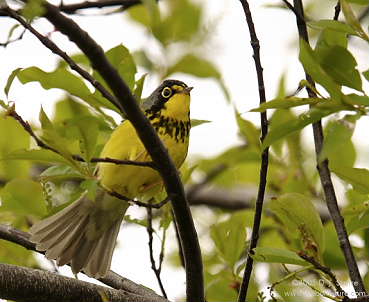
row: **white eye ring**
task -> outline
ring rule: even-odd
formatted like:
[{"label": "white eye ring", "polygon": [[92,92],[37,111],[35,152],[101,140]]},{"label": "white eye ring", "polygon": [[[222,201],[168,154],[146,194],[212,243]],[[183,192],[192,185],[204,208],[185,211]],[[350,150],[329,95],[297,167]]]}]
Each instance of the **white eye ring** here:
[{"label": "white eye ring", "polygon": [[164,98],[169,98],[172,94],[172,89],[168,87],[165,87],[162,91],[162,93],[161,93]]}]

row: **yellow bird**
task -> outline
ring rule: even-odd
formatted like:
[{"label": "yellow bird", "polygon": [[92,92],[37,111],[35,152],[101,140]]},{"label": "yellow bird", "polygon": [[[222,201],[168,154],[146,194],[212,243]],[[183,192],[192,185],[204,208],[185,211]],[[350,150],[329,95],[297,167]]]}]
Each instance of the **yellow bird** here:
[{"label": "yellow bird", "polygon": [[[122,220],[128,207],[129,203],[111,196],[107,191],[116,192],[131,199],[138,198],[149,198],[162,187],[162,182],[158,173],[149,167],[145,167],[129,165],[118,165],[111,163],[98,163],[98,176],[101,186],[105,189],[98,192],[95,200],[91,200],[84,196],[59,212],[33,225],[30,230],[32,242],[36,243],[37,250],[46,251],[46,257],[50,259],[56,259],[59,266],[70,263],[73,273],[77,273],[82,270],[89,276],[97,278],[104,277],[110,268],[113,251]],[[174,80],[165,80],[149,97],[143,104],[142,109],[166,147],[177,168],[181,166],[187,155],[191,123],[190,118],[190,92],[192,88],[180,81]],[[139,138],[132,124],[127,120],[114,130],[100,156],[122,160],[143,161],[150,161],[151,158]]]}]

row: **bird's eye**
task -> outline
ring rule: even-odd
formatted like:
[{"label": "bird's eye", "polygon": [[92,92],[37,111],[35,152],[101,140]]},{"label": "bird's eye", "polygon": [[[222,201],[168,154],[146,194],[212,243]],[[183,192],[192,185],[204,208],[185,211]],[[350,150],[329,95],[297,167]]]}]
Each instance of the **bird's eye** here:
[{"label": "bird's eye", "polygon": [[165,87],[162,91],[162,93],[161,93],[164,98],[169,98],[172,94],[172,89],[168,87]]}]

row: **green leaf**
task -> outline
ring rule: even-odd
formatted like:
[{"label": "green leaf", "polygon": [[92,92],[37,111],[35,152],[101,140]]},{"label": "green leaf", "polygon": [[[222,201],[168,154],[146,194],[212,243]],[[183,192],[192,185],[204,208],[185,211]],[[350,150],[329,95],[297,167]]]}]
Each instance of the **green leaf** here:
[{"label": "green leaf", "polygon": [[83,175],[79,173],[80,172],[76,170],[69,166],[65,165],[58,165],[54,166],[51,166],[41,173],[40,178],[44,181],[56,180],[79,179],[83,179]]},{"label": "green leaf", "polygon": [[356,158],[356,151],[351,139],[354,130],[355,124],[346,119],[331,121],[327,124],[325,131],[325,137],[323,147],[319,157],[319,161],[322,161],[327,158],[329,159],[330,166],[337,165],[341,165],[349,167],[354,165]]},{"label": "green leaf", "polygon": [[21,83],[25,84],[31,82],[39,82],[41,86],[45,89],[49,89],[56,88],[61,89],[65,91],[74,96],[78,97],[94,108],[98,110],[102,106],[112,110],[119,111],[116,107],[100,95],[100,97],[94,94],[92,94],[82,79],[67,70],[63,68],[59,68],[51,72],[46,72],[42,70],[37,67],[30,67],[19,71],[17,76]]},{"label": "green leaf", "polygon": [[323,252],[325,247],[324,244],[324,237],[323,226],[319,214],[308,197],[298,193],[286,193],[275,199],[272,199],[269,206],[273,213],[275,214],[285,227],[290,237],[294,239],[298,239],[301,243],[300,249],[314,257],[319,259]]},{"label": "green leaf", "polygon": [[245,216],[248,213],[242,212],[234,214],[226,221],[219,223],[215,224],[211,227],[210,234],[211,237],[214,242],[217,249],[222,260],[227,263],[230,267],[234,267],[241,255],[245,248],[246,236],[246,225],[247,221]]},{"label": "green leaf", "polygon": [[309,98],[289,97],[285,97],[283,98],[279,98],[268,101],[262,104],[257,108],[250,110],[252,112],[263,112],[267,110],[268,109],[286,109],[290,108],[309,104],[310,105],[316,104],[320,102],[325,101],[321,98]]},{"label": "green leaf", "polygon": [[339,46],[345,49],[347,49],[348,42],[348,38],[346,33],[332,30],[333,29],[329,29],[325,28],[320,34],[314,50],[316,57],[319,59],[326,56],[326,53],[330,51],[331,48],[335,46]]},{"label": "green leaf", "polygon": [[74,121],[76,122],[73,124],[76,125],[79,132],[79,140],[80,150],[85,161],[89,162],[94,155],[99,133],[99,127],[96,122],[96,118],[90,116],[86,116]]},{"label": "green leaf", "polygon": [[[274,127],[270,127],[268,134],[263,142],[262,147],[263,150],[275,142],[284,137],[304,128],[304,127],[317,121],[324,117],[329,115],[337,111],[339,107],[335,108],[334,107],[330,108],[319,108],[315,107],[304,113],[299,115],[297,119],[293,120],[287,121]],[[327,102],[332,102],[331,100]]]},{"label": "green leaf", "polygon": [[[135,63],[133,58],[128,49],[121,44],[109,50],[105,53],[109,61],[117,70],[119,74],[126,83],[131,90],[133,90],[135,82],[135,75],[137,71]],[[98,79],[102,84],[103,82],[105,87],[109,87],[105,82],[99,74]]]},{"label": "green leaf", "polygon": [[154,62],[150,59],[148,55],[145,51],[146,50],[140,50],[133,52],[133,56],[137,65],[142,66],[146,70],[149,72],[155,71],[155,66]]},{"label": "green leaf", "polygon": [[34,268],[39,267],[39,262],[35,259],[33,251],[22,248],[17,244],[8,241],[2,240],[1,242],[0,259],[0,263],[5,263],[20,266],[30,267]]},{"label": "green leaf", "polygon": [[22,10],[22,14],[26,19],[31,20],[44,14],[45,12],[44,4],[45,0],[28,0]]},{"label": "green leaf", "polygon": [[151,16],[149,13],[149,11],[145,5],[135,5],[128,9],[128,15],[131,19],[147,28],[150,28],[151,24]]},{"label": "green leaf", "polygon": [[1,107],[6,110],[10,109],[9,108],[9,107],[4,101],[0,99],[0,107]]},{"label": "green leaf", "polygon": [[333,20],[320,20],[318,21],[312,21],[308,22],[308,26],[309,26],[316,29],[328,29],[339,32],[345,33],[351,35],[356,35],[356,31],[348,24],[339,21]]},{"label": "green leaf", "polygon": [[[17,121],[10,117],[4,117],[4,115],[0,115],[0,127],[1,131],[0,140],[0,158],[4,158],[10,153],[16,150],[29,148],[30,142],[30,136]],[[0,163],[0,178],[8,180],[17,177],[26,177],[29,175],[30,163],[23,161],[5,161],[1,160]]]},{"label": "green leaf", "polygon": [[326,246],[323,257],[324,263],[327,267],[331,267],[333,269],[347,269],[345,261],[337,236],[337,232],[332,221],[328,221],[324,226],[325,248]]},{"label": "green leaf", "polygon": [[304,40],[300,39],[300,51],[299,58],[305,70],[313,79],[324,87],[329,93],[332,99],[336,101],[340,100],[342,94],[340,90],[340,86],[336,83],[333,80],[328,73],[324,70],[320,64],[320,59],[316,55],[309,45]]},{"label": "green leaf", "polygon": [[369,5],[369,0],[347,0],[348,2],[357,4],[362,5]]},{"label": "green leaf", "polygon": [[357,90],[362,92],[362,84],[360,74],[356,68],[357,64],[355,59],[353,55],[346,49],[340,46],[333,46],[326,50],[319,58],[321,65],[324,69],[331,77],[337,84],[346,86]]},{"label": "green leaf", "polygon": [[354,217],[349,220],[348,221],[346,226],[348,234],[350,234],[358,230],[362,229],[369,228],[369,210],[366,210],[366,211],[357,216]]},{"label": "green leaf", "polygon": [[343,96],[343,101],[348,104],[352,105],[361,106],[369,106],[369,97],[355,94],[349,94]]},{"label": "green leaf", "polygon": [[[209,271],[205,271],[205,278],[206,286],[205,290],[206,296],[207,301],[226,302],[237,301],[237,289],[232,286],[235,282],[234,283],[235,276],[229,270],[223,269],[216,273],[210,273]],[[251,299],[247,299],[247,301],[255,301],[257,300]],[[253,277],[250,281],[253,283]],[[249,287],[248,298],[250,291]]]},{"label": "green leaf", "polygon": [[61,136],[56,130],[44,111],[41,107],[39,118],[42,128],[42,139],[51,147],[58,151],[58,153],[66,159],[72,167],[79,169],[79,164],[73,158],[73,156],[69,149],[69,142],[66,138]]},{"label": "green leaf", "polygon": [[341,10],[342,10],[346,20],[349,25],[356,31],[357,35],[368,42],[369,42],[369,38],[365,31],[362,28],[360,22],[355,15],[350,6],[346,0],[340,0]]},{"label": "green leaf", "polygon": [[248,145],[254,146],[258,148],[260,147],[260,132],[258,128],[251,122],[245,119],[243,119],[241,115],[236,111],[235,112],[236,120],[238,125],[239,131],[241,135],[245,140]]},{"label": "green leaf", "polygon": [[369,170],[360,168],[355,168],[343,166],[337,164],[331,167],[332,172],[333,172],[339,177],[352,185],[354,189],[360,192],[365,194],[369,194]]},{"label": "green leaf", "polygon": [[201,25],[202,12],[201,8],[198,4],[188,0],[173,0],[168,3],[169,9],[169,13],[163,18],[161,23],[157,23],[155,27],[153,27],[153,33],[156,38],[164,45],[175,42],[184,41],[188,41],[192,40],[199,31],[200,23]]},{"label": "green leaf", "polygon": [[228,100],[230,99],[229,93],[222,80],[221,75],[216,66],[211,62],[207,60],[192,54],[187,54],[180,59],[173,65],[168,69],[165,78],[172,74],[177,73],[181,73],[190,74],[200,78],[212,78],[216,79],[222,90]]},{"label": "green leaf", "polygon": [[124,215],[124,218],[123,218],[125,222],[134,224],[142,226],[146,228],[147,228],[148,225],[147,220],[148,219],[142,219],[132,218],[131,215]]},{"label": "green leaf", "polygon": [[369,69],[367,70],[362,73],[366,80],[369,81]]},{"label": "green leaf", "polygon": [[43,149],[18,149],[20,150],[15,150],[8,153],[3,156],[2,156],[0,160],[29,160],[38,162],[51,163],[59,163],[66,164],[67,162],[63,157],[49,150]]},{"label": "green leaf", "polygon": [[41,217],[46,214],[45,202],[41,185],[37,182],[25,179],[16,178],[6,184],[4,188],[0,191],[0,196],[2,203],[0,209],[2,211],[10,211],[14,213],[14,214],[26,216],[30,215],[34,215],[38,217]]},{"label": "green leaf", "polygon": [[251,254],[251,255],[254,260],[260,262],[275,263],[292,264],[305,266],[310,264],[301,258],[294,252],[287,250],[280,249],[269,247],[258,247],[253,250],[255,254]]},{"label": "green leaf", "polygon": [[79,97],[83,99],[90,95],[91,93],[81,78],[73,74],[65,69],[57,69],[51,72],[46,72],[42,70],[37,67],[29,67],[18,72],[18,78],[23,84],[36,81],[40,83],[43,88],[46,89],[58,88],[66,91],[75,96]]},{"label": "green leaf", "polygon": [[139,77],[141,78],[135,83],[135,88],[133,92],[134,95],[136,99],[139,103],[141,103],[142,93],[144,84],[147,74],[142,75],[144,76]]},{"label": "green leaf", "polygon": [[18,69],[13,70],[9,77],[8,78],[6,85],[4,89],[4,94],[5,92],[6,97],[8,97],[9,92],[14,79],[18,74],[20,70],[23,70],[20,68],[16,68]]},{"label": "green leaf", "polygon": [[80,185],[81,188],[87,191],[87,197],[91,200],[95,200],[99,187],[99,181],[96,179],[85,179]]},{"label": "green leaf", "polygon": [[193,128],[200,125],[208,123],[212,122],[208,120],[207,120],[191,119],[191,127]]},{"label": "green leaf", "polygon": [[190,74],[202,78],[206,78],[211,77],[216,79],[220,79],[221,75],[217,68],[209,61],[201,58],[192,54],[187,54],[180,59],[172,66],[168,69],[166,77],[174,73],[179,72]]}]

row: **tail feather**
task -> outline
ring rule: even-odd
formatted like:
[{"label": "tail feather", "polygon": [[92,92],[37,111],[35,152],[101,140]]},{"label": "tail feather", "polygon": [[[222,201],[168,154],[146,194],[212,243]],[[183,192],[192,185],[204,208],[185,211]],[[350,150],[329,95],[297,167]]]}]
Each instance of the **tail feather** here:
[{"label": "tail feather", "polygon": [[[30,230],[32,242],[36,243],[37,250],[46,251],[46,257],[50,259],[56,259],[58,265],[62,265],[70,263],[73,272],[77,273],[82,270],[88,275],[92,277],[103,277],[109,270],[116,240],[125,211],[129,205],[122,207],[122,201],[118,201],[117,207],[110,210],[102,210],[93,202],[83,197],[56,214],[45,219],[35,224]],[[109,211],[120,212],[116,219],[111,222],[111,225],[107,224],[111,218]],[[98,232],[91,237],[91,227]],[[94,218],[98,215],[100,223],[105,223],[101,226]]]},{"label": "tail feather", "polygon": [[66,218],[73,219],[74,216],[78,214],[78,210],[82,205],[83,198],[79,200],[75,202],[74,202],[62,210],[53,215],[42,220],[33,225],[30,229],[30,233],[35,237],[38,235],[43,236],[45,236],[45,230],[49,231],[46,233],[50,233],[50,228],[54,228],[61,225],[65,225],[65,222],[67,222]]},{"label": "tail feather", "polygon": [[[69,227],[63,232],[54,237],[54,241],[49,243],[46,249],[46,257],[50,259],[56,259],[58,264],[59,265],[63,265],[69,262],[71,260],[66,258],[66,262],[62,263],[59,258],[63,256],[65,257],[69,254],[67,252],[72,246],[73,248],[73,243],[78,243],[80,239],[83,234],[83,230],[86,226],[88,222],[87,216],[79,221],[77,219],[75,222],[71,223]],[[73,253],[69,255],[73,258]],[[74,248],[74,253],[76,250]],[[42,247],[42,244],[39,246]]]},{"label": "tail feather", "polygon": [[111,262],[113,253],[115,246],[116,240],[119,232],[121,221],[122,223],[123,215],[122,218],[117,221],[111,228],[107,230],[99,241],[97,245],[94,249],[89,260],[89,262],[86,266],[86,273],[93,276],[102,277],[101,272],[107,272],[111,266]]}]

